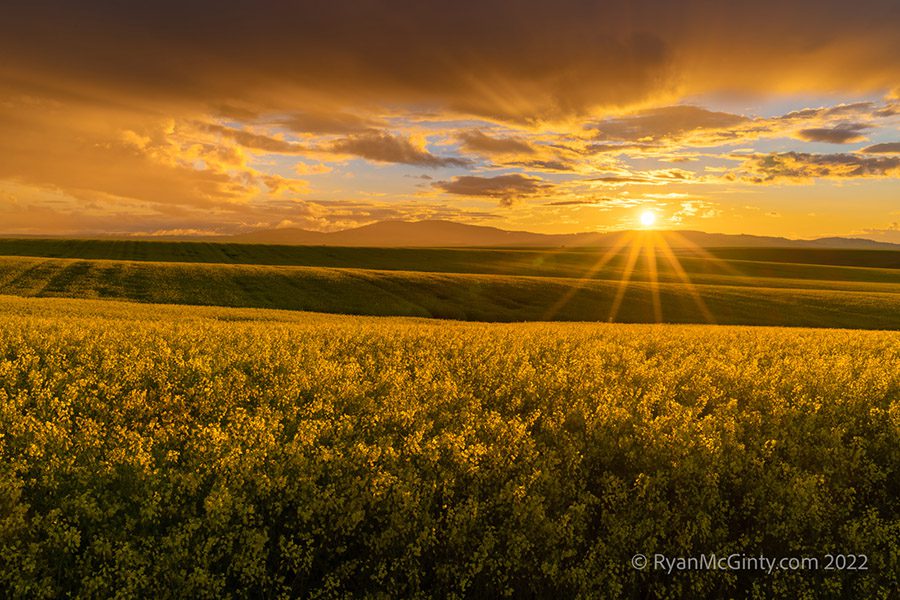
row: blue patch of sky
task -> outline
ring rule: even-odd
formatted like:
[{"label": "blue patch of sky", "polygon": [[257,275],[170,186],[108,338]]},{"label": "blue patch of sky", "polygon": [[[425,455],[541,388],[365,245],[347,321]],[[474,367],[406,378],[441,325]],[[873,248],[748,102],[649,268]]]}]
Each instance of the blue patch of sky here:
[{"label": "blue patch of sky", "polygon": [[832,107],[843,104],[851,104],[859,102],[871,102],[878,104],[883,102],[888,90],[864,95],[852,96],[837,94],[796,94],[773,96],[749,96],[714,94],[707,94],[695,96],[686,99],[681,103],[688,104],[694,104],[708,109],[739,114],[769,118],[781,116],[792,112],[810,108]]}]

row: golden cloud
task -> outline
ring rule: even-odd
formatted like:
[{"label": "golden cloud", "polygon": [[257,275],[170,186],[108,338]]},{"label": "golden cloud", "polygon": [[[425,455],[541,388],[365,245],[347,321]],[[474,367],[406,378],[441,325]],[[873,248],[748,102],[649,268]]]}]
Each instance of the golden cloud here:
[{"label": "golden cloud", "polygon": [[288,154],[308,154],[309,149],[300,144],[269,136],[213,124],[198,124],[199,127],[207,131],[230,139],[245,147],[267,153]]},{"label": "golden cloud", "polygon": [[[900,78],[900,14],[895,0],[701,2],[644,0],[604,2],[521,0],[513,11],[505,0],[453,4],[406,0],[333,0],[311,8],[301,3],[257,3],[244,0],[144,3],[48,0],[4,6],[0,32],[0,184],[26,186],[35,199],[51,193],[79,200],[84,211],[95,205],[137,214],[166,211],[169,220],[152,221],[159,230],[199,230],[197,218],[245,223],[290,219],[296,205],[264,210],[259,203],[309,194],[307,182],[290,176],[336,171],[310,192],[334,199],[403,192],[403,179],[381,189],[343,190],[350,173],[331,165],[355,156],[373,162],[439,169],[479,168],[478,176],[436,172],[434,187],[409,191],[420,198],[435,193],[502,200],[566,191],[564,181],[577,173],[585,187],[687,184],[730,168],[708,163],[724,156],[705,149],[691,153],[694,171],[659,170],[659,161],[686,161],[685,152],[770,138],[842,143],[882,138],[880,129],[900,112],[898,97],[807,109],[776,117],[744,115],[680,103],[718,90],[754,98],[797,92],[838,91],[850,99],[894,87]],[[789,154],[740,156],[747,164],[735,179],[779,180],[824,177],[894,177],[895,143],[878,143],[848,155]],[[369,218],[363,204],[341,207],[347,221]],[[269,155],[307,157],[318,165],[290,167],[298,161]],[[9,224],[12,214],[5,204],[0,218]],[[450,155],[456,142],[468,156]],[[556,172],[554,184],[537,175]],[[525,171],[496,176],[499,168]]]},{"label": "golden cloud", "polygon": [[346,154],[358,156],[375,162],[398,163],[432,168],[453,166],[458,167],[466,166],[470,162],[462,158],[437,156],[431,153],[423,146],[414,144],[407,138],[384,132],[377,132],[373,131],[349,136],[330,143],[326,147],[328,151],[338,154]]},{"label": "golden cloud", "polygon": [[728,138],[730,130],[749,122],[748,117],[722,112],[712,111],[696,106],[685,105],[664,107],[640,111],[636,114],[617,118],[607,119],[590,127],[596,131],[596,139],[606,141],[642,142],[646,144],[685,137],[689,134],[701,131],[716,131],[719,138]]},{"label": "golden cloud", "polygon": [[486,154],[531,154],[535,153],[535,148],[528,142],[520,138],[512,137],[492,137],[479,130],[471,130],[460,133],[458,137],[461,142],[464,149],[472,152]]},{"label": "golden cloud", "polygon": [[695,174],[686,170],[672,168],[647,171],[636,171],[598,176],[585,181],[608,186],[619,186],[628,184],[659,185],[678,183],[690,183],[699,179]]},{"label": "golden cloud", "polygon": [[523,175],[516,173],[489,177],[473,176],[457,176],[448,181],[434,182],[432,186],[450,194],[475,197],[486,197],[498,199],[505,206],[510,206],[516,198],[547,191],[554,186],[539,177]]},{"label": "golden cloud", "polygon": [[321,110],[298,112],[276,120],[275,123],[288,129],[297,134],[309,134],[313,135],[332,134],[349,134],[384,128],[387,124],[382,120],[375,117],[367,117],[340,111],[331,111]]},{"label": "golden cloud", "polygon": [[743,168],[745,173],[744,178],[754,182],[761,183],[785,181],[801,181],[819,178],[832,178],[830,179],[900,176],[900,157],[866,157],[853,154],[814,154],[795,152],[755,155],[744,163]]}]

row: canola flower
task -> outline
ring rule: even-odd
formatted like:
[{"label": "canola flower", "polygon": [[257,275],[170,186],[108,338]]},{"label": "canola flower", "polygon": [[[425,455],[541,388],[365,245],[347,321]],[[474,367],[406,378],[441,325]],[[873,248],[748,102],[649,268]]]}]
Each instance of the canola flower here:
[{"label": "canola flower", "polygon": [[[137,305],[114,302],[0,297],[0,597],[274,597],[681,597],[890,598],[900,566],[900,334],[893,332],[732,327],[589,324],[482,324],[236,309]],[[867,554],[867,572],[690,572],[663,574],[636,570],[628,563],[633,554],[820,554],[831,551]]]}]

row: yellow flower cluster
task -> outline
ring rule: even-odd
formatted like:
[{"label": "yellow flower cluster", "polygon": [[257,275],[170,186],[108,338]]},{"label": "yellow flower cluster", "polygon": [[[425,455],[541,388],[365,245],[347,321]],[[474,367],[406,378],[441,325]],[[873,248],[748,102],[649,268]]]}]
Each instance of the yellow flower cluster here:
[{"label": "yellow flower cluster", "polygon": [[[900,565],[900,333],[861,331],[595,324],[480,324],[196,307],[133,305],[112,302],[0,297],[0,597],[319,597],[890,597]],[[682,556],[712,552],[801,556],[832,551],[868,555],[868,572],[747,574],[722,572],[658,573],[636,571],[628,561],[636,553]]]}]

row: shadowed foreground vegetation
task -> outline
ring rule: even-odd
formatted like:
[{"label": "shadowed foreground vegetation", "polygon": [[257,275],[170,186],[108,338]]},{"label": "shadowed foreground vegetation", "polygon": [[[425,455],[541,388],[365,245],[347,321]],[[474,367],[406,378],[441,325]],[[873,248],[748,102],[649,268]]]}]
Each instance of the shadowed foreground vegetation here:
[{"label": "shadowed foreground vegetation", "polygon": [[[900,564],[900,334],[889,332],[618,324],[482,324],[73,300],[0,297],[0,595],[7,597],[377,597],[890,598]],[[820,557],[829,552],[866,554],[867,571],[636,571],[629,562],[634,553],[692,556],[704,553]]]},{"label": "shadowed foreground vegetation", "polygon": [[660,274],[658,287],[643,279],[639,272],[627,287],[621,286],[621,271],[610,279],[521,276],[330,268],[1,257],[0,262],[0,293],[25,296],[124,299],[143,302],[271,308],[368,315],[433,317],[480,321],[568,320],[607,321],[613,313],[618,322],[654,322],[654,289],[658,295],[661,322],[892,329],[900,329],[900,292],[899,271],[837,267],[809,267],[847,271],[842,280],[732,275],[693,273],[688,286],[675,274]]}]

